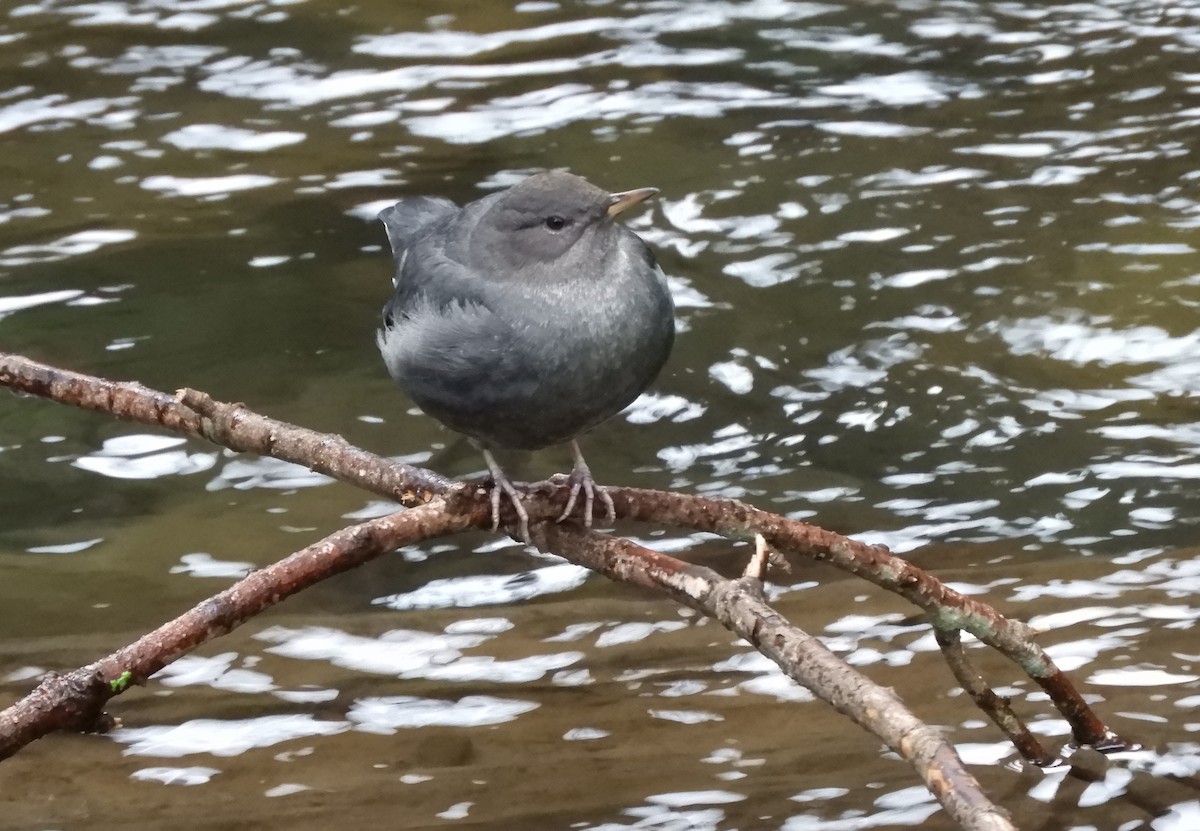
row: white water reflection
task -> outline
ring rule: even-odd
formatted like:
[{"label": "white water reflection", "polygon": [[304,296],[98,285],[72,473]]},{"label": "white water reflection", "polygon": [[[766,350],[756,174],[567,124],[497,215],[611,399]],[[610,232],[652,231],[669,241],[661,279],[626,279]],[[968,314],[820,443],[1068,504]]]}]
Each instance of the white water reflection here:
[{"label": "white water reflection", "polygon": [[178,725],[115,729],[106,735],[112,739],[127,746],[125,755],[173,758],[203,753],[221,757],[238,756],[252,749],[268,747],[299,738],[334,735],[350,728],[348,722],[319,720],[309,715],[270,715],[257,718],[234,720],[196,719]]},{"label": "white water reflection", "polygon": [[260,632],[256,637],[273,645],[266,651],[288,657],[309,660],[329,660],[336,665],[350,667],[366,672],[401,675],[417,675],[460,659],[463,650],[483,644],[491,638],[485,635],[471,634],[441,635],[412,631],[398,631],[385,633],[376,638],[356,636],[331,628],[311,627],[292,629],[276,626]]},{"label": "white water reflection", "polygon": [[875,828],[909,827],[921,827],[928,818],[942,809],[936,804],[926,804],[910,808],[883,810],[864,816],[855,816],[837,820],[826,820],[812,815],[798,815],[791,817],[780,826],[781,831],[864,831]]},{"label": "white water reflection", "polygon": [[131,778],[140,781],[158,782],[162,784],[191,786],[205,784],[222,771],[214,768],[199,766],[189,767],[150,767],[140,769],[131,774]]},{"label": "white water reflection", "polygon": [[171,568],[170,573],[183,573],[202,578],[216,578],[239,579],[246,576],[256,568],[255,564],[247,562],[225,561],[219,560],[204,552],[197,552],[181,555],[180,564]]},{"label": "white water reflection", "polygon": [[919,71],[910,71],[883,76],[865,76],[851,81],[819,87],[818,91],[822,94],[850,100],[857,104],[877,103],[889,106],[906,106],[941,103],[947,100],[951,93],[962,94],[968,90],[954,89],[958,85]]},{"label": "white water reflection", "polygon": [[703,404],[689,401],[681,396],[647,392],[639,396],[623,413],[624,419],[634,424],[649,424],[665,419],[678,423],[692,420],[703,415],[706,409]]},{"label": "white water reflection", "polygon": [[660,829],[664,831],[716,831],[724,826],[725,812],[719,809],[703,809],[683,810],[660,805],[651,804],[628,808],[622,813],[633,818],[628,822],[608,822],[597,824],[581,824],[579,827],[588,831],[625,831],[629,829]]},{"label": "white water reflection", "polygon": [[[118,108],[126,107],[135,102],[134,98],[71,100],[64,94],[55,94],[34,98],[27,98],[0,106],[0,134],[43,123],[67,120],[84,121],[109,113],[119,112]],[[27,87],[16,91],[28,93],[31,89]]]},{"label": "white water reflection", "polygon": [[171,196],[182,196],[213,198],[222,198],[234,192],[267,187],[278,183],[280,179],[270,176],[255,174],[236,174],[236,175],[188,178],[168,175],[157,175],[148,177],[142,180],[141,187]]},{"label": "white water reflection", "polygon": [[160,671],[157,677],[165,686],[178,687],[200,685],[242,693],[251,694],[272,691],[277,689],[273,679],[265,673],[234,665],[239,659],[238,653],[228,652],[209,657],[190,655],[184,656]]},{"label": "white water reflection", "polygon": [[603,631],[595,640],[595,647],[600,648],[609,647],[641,641],[659,633],[667,633],[681,630],[688,626],[687,622],[675,620],[652,622],[633,622],[616,625]]},{"label": "white water reflection", "polygon": [[1141,326],[1120,330],[1091,324],[1079,319],[1058,321],[1046,318],[1008,321],[1001,331],[1001,335],[1016,355],[1040,353],[1056,359],[1076,364],[1096,363],[1102,366],[1118,364],[1137,364],[1200,360],[1200,331],[1174,336],[1157,326]]},{"label": "white water reflection", "polygon": [[1192,800],[1174,805],[1167,814],[1158,817],[1151,821],[1150,826],[1154,831],[1186,831],[1200,826],[1200,800]]},{"label": "white water reflection", "polygon": [[103,538],[94,538],[92,539],[56,545],[35,546],[26,549],[29,553],[38,554],[73,554],[88,550],[94,546],[103,542]]},{"label": "white water reflection", "polygon": [[647,796],[646,802],[676,808],[706,805],[728,804],[743,801],[747,797],[743,794],[720,790],[708,790],[704,791],[686,791],[662,793]]},{"label": "white water reflection", "polygon": [[105,440],[101,449],[79,457],[71,463],[74,467],[114,479],[152,479],[170,476],[189,475],[211,469],[217,463],[214,453],[190,453],[178,448],[186,444],[186,439],[170,436],[159,436],[147,434],[133,434]]},{"label": "white water reflection", "polygon": [[216,124],[191,124],[162,136],[161,140],[182,150],[206,150],[219,149],[246,152],[265,152],[301,142],[306,138],[304,133],[285,131],[262,132]]},{"label": "white water reflection", "polygon": [[569,729],[563,736],[563,741],[592,741],[606,738],[611,735],[609,731],[592,728],[584,728],[582,727]]},{"label": "white water reflection", "polygon": [[724,717],[716,712],[698,710],[666,709],[654,708],[647,711],[649,715],[653,718],[685,725],[692,725],[710,722],[717,722],[724,721]]},{"label": "white water reflection", "polygon": [[396,610],[416,609],[459,608],[493,605],[499,606],[527,600],[542,596],[563,593],[579,587],[591,576],[591,572],[579,566],[565,563],[527,571],[516,575],[491,575],[481,574],[433,580],[412,591],[378,598],[373,602]]},{"label": "white water reflection", "polygon": [[295,630],[277,626],[259,633],[256,638],[274,644],[265,650],[270,653],[296,659],[326,661],[334,665],[368,673],[392,675],[410,679],[421,678],[457,682],[477,682],[488,681],[507,684],[529,683],[578,663],[583,657],[582,653],[573,651],[531,655],[511,660],[501,660],[489,655],[466,655],[465,651],[482,645],[496,636],[490,633],[437,634],[405,630],[388,632],[375,638],[357,636],[329,628],[311,627]]},{"label": "white water reflection", "polygon": [[242,490],[262,488],[278,490],[287,490],[325,485],[333,481],[329,477],[292,463],[270,457],[238,456],[225,461],[219,472],[205,487],[212,492],[231,488]]},{"label": "white water reflection", "polygon": [[1104,686],[1135,686],[1160,687],[1177,684],[1188,684],[1200,680],[1200,675],[1173,673],[1150,667],[1128,667],[1118,670],[1101,671],[1092,674],[1088,679],[1089,683]]},{"label": "white water reflection", "polygon": [[364,698],[357,700],[348,712],[348,718],[355,724],[357,729],[380,734],[391,734],[400,729],[410,729],[434,726],[457,727],[474,727],[503,724],[541,706],[536,702],[522,701],[477,695],[464,697],[456,701],[448,701],[406,696]]},{"label": "white water reflection", "polygon": [[128,242],[137,238],[137,232],[127,229],[96,229],[73,233],[47,243],[16,245],[0,251],[0,266],[10,267],[40,263],[52,262],[93,253],[104,247]]}]

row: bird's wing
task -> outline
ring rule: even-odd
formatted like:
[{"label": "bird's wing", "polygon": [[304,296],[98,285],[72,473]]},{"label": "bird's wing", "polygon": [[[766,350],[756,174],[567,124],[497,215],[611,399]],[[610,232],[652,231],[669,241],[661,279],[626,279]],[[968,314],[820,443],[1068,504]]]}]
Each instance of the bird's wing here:
[{"label": "bird's wing", "polygon": [[476,307],[490,310],[489,286],[486,278],[457,260],[442,241],[427,237],[417,240],[399,257],[393,295],[383,310],[384,327],[390,328],[412,317],[415,311],[431,309],[443,311],[453,308]]},{"label": "bird's wing", "polygon": [[461,210],[451,201],[441,197],[420,196],[405,198],[380,212],[378,217],[385,227],[394,256],[399,260],[404,252],[421,233],[434,224],[455,214]]},{"label": "bird's wing", "polygon": [[[492,403],[509,397],[532,394],[538,378],[526,370],[511,348],[515,336],[509,323],[493,312],[477,289],[478,280],[463,280],[463,274],[447,268],[442,282],[426,268],[427,281],[419,284],[402,277],[393,298],[385,308],[383,326],[377,334],[377,342],[390,374],[425,411],[457,431],[479,438],[494,435]],[[444,282],[457,283],[466,291],[448,291]]]}]

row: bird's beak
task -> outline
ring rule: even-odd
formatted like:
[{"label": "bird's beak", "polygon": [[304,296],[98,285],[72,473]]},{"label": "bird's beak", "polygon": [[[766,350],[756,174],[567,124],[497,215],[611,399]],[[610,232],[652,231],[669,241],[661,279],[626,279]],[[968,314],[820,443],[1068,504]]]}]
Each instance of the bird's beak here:
[{"label": "bird's beak", "polygon": [[658,193],[658,188],[648,187],[622,192],[614,193],[609,196],[610,201],[607,211],[608,217],[614,217],[629,208],[635,206]]}]

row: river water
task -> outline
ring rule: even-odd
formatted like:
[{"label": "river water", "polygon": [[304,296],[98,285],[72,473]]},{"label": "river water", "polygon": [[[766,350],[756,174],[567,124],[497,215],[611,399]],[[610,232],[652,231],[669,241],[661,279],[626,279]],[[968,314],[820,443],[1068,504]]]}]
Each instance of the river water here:
[{"label": "river water", "polygon": [[[373,342],[392,267],[376,211],[403,195],[431,193],[469,201],[541,168],[566,167],[613,191],[655,185],[662,194],[628,223],[657,249],[677,300],[680,338],[662,378],[626,413],[585,439],[598,481],[735,497],[889,547],[1014,617],[1029,620],[1111,726],[1144,748],[1114,757],[1095,781],[1020,768],[1010,747],[959,692],[913,608],[825,567],[801,564],[777,586],[779,608],[946,731],[990,792],[1025,828],[1190,830],[1199,827],[1200,571],[1194,536],[1200,514],[1199,335],[1200,2],[683,2],[679,0],[483,3],[184,0],[40,1],[0,9],[0,347],[60,365],[171,390],[185,385],[458,477],[480,473],[481,460],[393,389]],[[952,828],[909,769],[712,623],[488,535],[475,534],[387,557],[291,600],[113,702],[125,726],[107,737],[50,736],[0,766],[0,828],[236,828],[821,829]],[[13,700],[47,670],[72,668],[109,652],[257,567],[388,505],[310,473],[36,400],[0,398],[0,691]],[[998,658],[972,651],[994,684],[1054,747],[1067,741],[1067,729],[1028,681]],[[746,552],[720,541],[628,527],[651,545],[734,574]],[[566,469],[566,453],[545,450],[527,461],[526,478]]]}]

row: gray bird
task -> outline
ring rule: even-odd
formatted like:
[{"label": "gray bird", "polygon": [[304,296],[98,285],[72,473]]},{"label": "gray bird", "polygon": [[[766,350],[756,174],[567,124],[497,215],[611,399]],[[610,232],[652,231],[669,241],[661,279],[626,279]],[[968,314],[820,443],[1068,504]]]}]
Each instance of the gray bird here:
[{"label": "gray bird", "polygon": [[426,413],[469,438],[482,450],[494,484],[490,495],[494,529],[499,526],[501,492],[510,499],[519,518],[522,538],[528,541],[528,516],[518,493],[495,460],[489,448],[537,449],[570,441],[574,458],[570,495],[559,522],[570,516],[581,493],[584,497],[583,523],[590,527],[595,496],[604,501],[610,521],[615,513],[611,497],[594,483],[575,438],[621,411],[652,383],[668,357],[674,340],[674,308],[664,275],[644,241],[613,218],[658,192],[652,187],[611,194],[576,176],[560,170],[534,175],[511,187],[460,207],[443,197],[408,197],[381,212],[396,263],[393,297],[385,307],[377,342],[391,376]]}]

